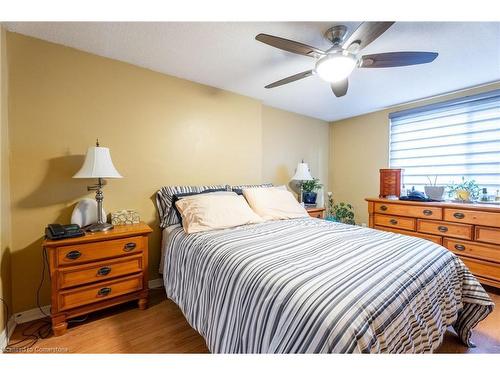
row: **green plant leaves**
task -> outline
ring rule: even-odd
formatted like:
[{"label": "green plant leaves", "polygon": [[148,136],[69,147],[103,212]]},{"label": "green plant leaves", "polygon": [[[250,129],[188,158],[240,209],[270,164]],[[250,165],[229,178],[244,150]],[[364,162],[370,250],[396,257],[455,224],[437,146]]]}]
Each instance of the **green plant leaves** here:
[{"label": "green plant leaves", "polygon": [[318,178],[314,178],[313,180],[305,181],[302,182],[301,185],[304,192],[313,192],[323,187],[324,186],[320,183]]}]

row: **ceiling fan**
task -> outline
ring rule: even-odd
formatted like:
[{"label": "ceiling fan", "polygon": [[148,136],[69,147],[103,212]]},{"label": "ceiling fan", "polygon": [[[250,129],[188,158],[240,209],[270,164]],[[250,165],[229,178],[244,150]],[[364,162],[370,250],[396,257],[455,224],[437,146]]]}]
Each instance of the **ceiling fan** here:
[{"label": "ceiling fan", "polygon": [[321,78],[331,84],[331,88],[336,97],[343,97],[348,91],[348,77],[356,67],[361,68],[386,68],[431,63],[439,54],[434,52],[411,52],[407,51],[382,53],[358,56],[359,52],[380,36],[395,23],[393,22],[363,22],[347,39],[347,27],[343,25],[337,25],[327,30],[324,35],[334,45],[325,51],[302,43],[266,34],[259,34],[254,38],[261,42],[286,51],[311,57],[317,60],[314,69],[295,74],[267,85],[267,89],[276,87],[308,77],[316,74]]}]

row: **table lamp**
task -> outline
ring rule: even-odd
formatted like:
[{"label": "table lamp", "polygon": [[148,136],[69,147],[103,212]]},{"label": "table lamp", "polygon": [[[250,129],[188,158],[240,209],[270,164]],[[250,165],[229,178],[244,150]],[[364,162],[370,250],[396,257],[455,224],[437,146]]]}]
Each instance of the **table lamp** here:
[{"label": "table lamp", "polygon": [[313,180],[313,178],[310,173],[309,168],[307,163],[305,163],[302,159],[302,162],[298,163],[295,174],[292,178],[293,181],[299,181],[300,185],[300,187],[299,202],[302,203],[303,199],[303,193],[302,182],[305,181]]},{"label": "table lamp", "polygon": [[82,167],[72,178],[97,178],[98,181],[96,185],[88,186],[88,191],[96,191],[97,211],[97,222],[84,228],[88,231],[95,232],[106,231],[112,229],[113,225],[106,222],[106,221],[102,214],[102,210],[103,194],[102,190],[104,178],[123,178],[121,176],[114,166],[111,158],[109,148],[99,146],[98,139],[95,147],[89,147]]}]

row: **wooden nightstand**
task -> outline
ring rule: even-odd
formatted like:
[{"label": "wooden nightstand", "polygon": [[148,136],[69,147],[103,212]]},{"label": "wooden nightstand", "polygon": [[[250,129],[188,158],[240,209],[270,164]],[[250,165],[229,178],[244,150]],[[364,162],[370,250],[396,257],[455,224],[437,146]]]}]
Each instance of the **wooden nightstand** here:
[{"label": "wooden nightstand", "polygon": [[115,226],[115,228],[107,232],[89,233],[82,237],[55,241],[51,240],[45,240],[43,245],[48,254],[51,283],[51,305],[52,328],[55,336],[65,334],[68,319],[132,300],[138,300],[139,309],[146,309],[148,298],[148,236],[153,230],[143,222],[139,224]]},{"label": "wooden nightstand", "polygon": [[324,217],[325,208],[317,207],[306,207],[306,211],[308,212],[310,216],[316,218],[323,219]]}]

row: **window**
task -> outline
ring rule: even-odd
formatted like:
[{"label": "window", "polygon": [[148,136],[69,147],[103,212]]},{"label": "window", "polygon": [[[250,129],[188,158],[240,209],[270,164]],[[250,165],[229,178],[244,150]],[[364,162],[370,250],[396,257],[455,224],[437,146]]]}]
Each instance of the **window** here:
[{"label": "window", "polygon": [[496,194],[496,190],[500,189],[500,89],[491,92],[390,114],[390,167],[404,169],[403,181],[406,189],[413,187],[423,192],[423,186],[436,179],[437,185],[447,185],[460,182],[463,175],[466,179],[474,179],[481,188],[488,188],[488,194]]}]

